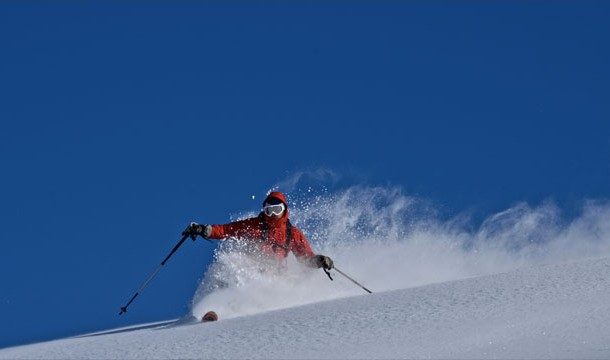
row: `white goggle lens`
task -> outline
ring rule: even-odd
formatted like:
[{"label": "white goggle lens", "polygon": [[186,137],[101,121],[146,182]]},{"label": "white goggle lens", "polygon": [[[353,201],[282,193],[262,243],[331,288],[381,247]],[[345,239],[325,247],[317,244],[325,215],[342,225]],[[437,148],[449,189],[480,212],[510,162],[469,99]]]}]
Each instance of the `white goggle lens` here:
[{"label": "white goggle lens", "polygon": [[285,208],[284,204],[279,204],[277,205],[268,205],[264,206],[263,211],[264,209],[265,214],[269,216],[274,215],[281,215]]}]

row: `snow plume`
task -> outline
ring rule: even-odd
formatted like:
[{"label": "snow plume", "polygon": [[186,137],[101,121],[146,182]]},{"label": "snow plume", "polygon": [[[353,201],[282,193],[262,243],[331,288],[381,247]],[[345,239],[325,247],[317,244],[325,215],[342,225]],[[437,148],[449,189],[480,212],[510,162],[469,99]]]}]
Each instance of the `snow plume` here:
[{"label": "snow plume", "polygon": [[326,168],[318,168],[314,170],[292,172],[292,175],[280,181],[268,191],[280,191],[291,192],[297,189],[301,185],[307,182],[322,183],[336,183],[341,177],[338,173]]},{"label": "snow plume", "polygon": [[[358,186],[334,193],[313,194],[311,189],[290,194],[291,220],[308,236],[316,253],[325,254],[333,258],[336,266],[375,292],[397,289],[507,271],[518,267],[542,263],[557,262],[610,253],[610,204],[603,202],[587,202],[576,218],[568,220],[562,218],[560,210],[550,201],[534,208],[523,202],[499,213],[491,215],[474,230],[467,216],[461,216],[442,221],[432,206],[421,200],[404,195],[399,188],[369,187]],[[226,241],[216,250],[216,260],[208,269],[193,299],[192,314],[199,318],[208,310],[216,310],[224,318],[248,314],[365,293],[334,271],[334,281],[330,281],[322,271],[305,268],[291,254],[286,265],[279,269],[251,255],[247,244],[236,241]]]}]

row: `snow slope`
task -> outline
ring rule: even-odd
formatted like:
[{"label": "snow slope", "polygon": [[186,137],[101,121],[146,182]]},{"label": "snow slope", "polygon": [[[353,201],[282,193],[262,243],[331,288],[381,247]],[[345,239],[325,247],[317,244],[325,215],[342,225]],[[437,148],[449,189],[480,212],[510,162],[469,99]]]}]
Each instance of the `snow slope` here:
[{"label": "snow slope", "polygon": [[596,258],[560,264],[531,266],[505,273],[452,281],[405,289],[339,299],[222,320],[216,323],[145,327],[141,329],[125,329],[114,333],[66,339],[0,350],[0,359],[32,358],[328,358],[610,358],[610,258]]}]

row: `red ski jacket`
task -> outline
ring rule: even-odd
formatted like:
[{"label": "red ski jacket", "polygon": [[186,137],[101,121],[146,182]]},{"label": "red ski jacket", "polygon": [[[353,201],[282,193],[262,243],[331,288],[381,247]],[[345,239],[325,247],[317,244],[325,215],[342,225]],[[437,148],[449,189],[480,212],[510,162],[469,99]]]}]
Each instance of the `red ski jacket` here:
[{"label": "red ski jacket", "polygon": [[314,254],[308,241],[304,234],[296,227],[290,223],[288,216],[288,207],[285,195],[280,192],[271,192],[266,199],[273,198],[279,199],[285,205],[286,209],[280,218],[273,218],[266,215],[262,212],[256,217],[251,218],[222,225],[212,225],[211,239],[220,239],[235,238],[244,239],[250,241],[258,241],[261,252],[269,255],[274,256],[278,259],[283,259],[292,251],[297,258],[306,259],[312,258]]}]

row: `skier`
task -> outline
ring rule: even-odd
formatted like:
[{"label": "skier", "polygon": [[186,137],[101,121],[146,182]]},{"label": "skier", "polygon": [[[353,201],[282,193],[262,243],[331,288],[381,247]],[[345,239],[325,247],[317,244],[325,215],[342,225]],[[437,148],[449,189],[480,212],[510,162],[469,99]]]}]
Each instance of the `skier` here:
[{"label": "skier", "polygon": [[[242,239],[249,242],[253,242],[259,254],[268,259],[274,259],[281,263],[291,251],[303,263],[313,268],[323,268],[327,271],[333,268],[333,262],[330,257],[314,253],[305,235],[295,226],[290,223],[287,203],[285,195],[280,192],[271,192],[264,201],[262,210],[258,216],[222,225],[208,225],[193,223],[182,233],[192,237],[201,236],[206,239],[224,240],[229,238]],[[203,321],[213,321],[217,319],[217,315],[208,313],[204,317]]]},{"label": "skier", "polygon": [[[257,253],[264,258],[282,262],[292,251],[300,261],[313,268],[323,268],[327,275],[332,280],[329,270],[333,269],[369,294],[373,292],[349,276],[335,267],[332,260],[328,256],[314,254],[306,238],[300,230],[292,225],[289,221],[287,203],[285,195],[279,192],[271,192],[264,201],[261,213],[256,217],[223,225],[202,225],[192,222],[182,234],[182,238],[173,248],[157,268],[153,271],[125,305],[120,308],[119,315],[126,313],[129,306],[189,236],[194,240],[198,235],[208,239],[216,239],[223,240],[229,238],[243,239],[257,249]],[[216,312],[210,311],[203,316],[202,321],[214,321],[218,319]]]}]

